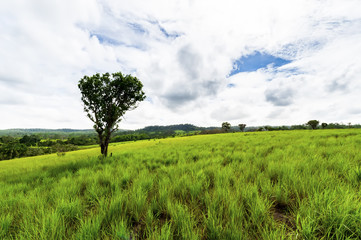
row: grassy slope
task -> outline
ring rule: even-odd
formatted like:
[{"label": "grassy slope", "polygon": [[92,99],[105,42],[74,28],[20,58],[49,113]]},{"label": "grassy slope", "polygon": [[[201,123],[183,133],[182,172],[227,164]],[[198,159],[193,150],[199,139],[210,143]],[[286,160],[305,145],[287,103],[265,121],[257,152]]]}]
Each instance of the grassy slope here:
[{"label": "grassy slope", "polygon": [[63,157],[52,155],[33,157],[0,162],[0,239],[169,239],[332,239],[361,238],[361,203],[360,199],[361,165],[361,130],[295,131],[224,134],[144,141],[111,145],[112,157],[101,160],[97,157],[99,148],[89,149],[68,153]]}]

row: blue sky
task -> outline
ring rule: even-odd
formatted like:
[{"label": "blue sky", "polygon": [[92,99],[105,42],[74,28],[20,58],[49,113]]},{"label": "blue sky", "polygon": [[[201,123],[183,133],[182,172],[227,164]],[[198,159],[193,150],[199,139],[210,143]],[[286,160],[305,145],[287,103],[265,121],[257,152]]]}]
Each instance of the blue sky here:
[{"label": "blue sky", "polygon": [[253,54],[243,56],[233,62],[233,68],[229,75],[230,76],[234,75],[241,72],[251,72],[256,71],[259,69],[265,68],[268,66],[275,68],[277,68],[286,64],[291,63],[291,61],[265,53],[261,53],[261,52],[256,51],[252,53]]},{"label": "blue sky", "polygon": [[361,108],[358,104],[361,91],[361,6],[360,0],[288,1],[245,1],[231,0],[222,2],[210,0],[182,1],[98,0],[50,1],[36,1],[16,0],[0,2],[0,67],[0,112],[7,113],[0,120],[0,129],[15,128],[91,128],[92,124],[83,111],[77,82],[85,75],[118,71],[136,76],[143,82],[148,101],[141,102],[138,108],[125,114],[119,128],[135,129],[150,125],[160,125],[190,123],[200,126],[220,126],[224,120],[234,125],[245,122],[248,126],[301,124],[315,118],[323,122],[361,123]]}]

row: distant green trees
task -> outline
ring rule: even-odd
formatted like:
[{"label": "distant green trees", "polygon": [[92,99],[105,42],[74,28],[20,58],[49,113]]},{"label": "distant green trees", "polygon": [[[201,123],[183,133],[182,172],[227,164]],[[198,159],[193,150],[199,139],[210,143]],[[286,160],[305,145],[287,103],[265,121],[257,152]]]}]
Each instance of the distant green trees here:
[{"label": "distant green trees", "polygon": [[124,75],[120,72],[111,74],[107,73],[100,75],[98,73],[92,76],[84,76],[79,82],[78,86],[80,90],[82,99],[84,106],[84,110],[89,118],[94,124],[94,128],[98,135],[102,155],[107,156],[109,143],[111,136],[118,128],[118,124],[126,111],[133,109],[137,107],[137,103],[145,99],[145,95],[142,89],[143,85],[137,78],[130,75]]},{"label": "distant green trees", "polygon": [[67,143],[79,146],[94,145],[98,143],[95,135],[79,135],[81,136],[76,136],[72,137],[67,140]]},{"label": "distant green trees", "polygon": [[146,132],[163,132],[167,131],[167,132],[171,131],[182,130],[187,132],[194,131],[203,130],[203,128],[190,124],[179,124],[175,125],[159,126],[156,125],[154,126],[149,126],[145,127],[139,131]]},{"label": "distant green trees", "polygon": [[20,138],[16,138],[9,136],[4,136],[0,137],[0,160],[6,160],[15,158],[40,155],[58,152],[61,149],[62,152],[68,151],[77,150],[77,146],[68,143],[67,141],[58,140],[54,141],[55,140],[49,140],[41,141],[40,137],[36,135],[25,135]]},{"label": "distant green trees", "polygon": [[11,159],[13,158],[26,156],[27,146],[24,144],[19,142],[19,140],[13,137],[9,136],[4,136],[0,138],[0,160]]},{"label": "distant green trees", "polygon": [[39,137],[36,135],[25,135],[18,141],[21,143],[26,145],[27,146],[37,146],[37,145],[40,141],[40,137]]},{"label": "distant green trees", "polygon": [[[149,134],[143,133],[139,134],[125,134],[114,136],[111,140],[111,142],[119,142],[130,141],[134,141],[148,139],[152,138],[148,135]],[[173,133],[173,134],[167,136],[173,136],[174,132]]]},{"label": "distant green trees", "polygon": [[22,144],[17,142],[13,142],[11,143],[6,143],[1,145],[0,150],[0,157],[2,160],[5,159],[9,159],[26,156],[25,154],[27,150],[27,148],[25,144]]},{"label": "distant green trees", "polygon": [[307,128],[306,124],[301,124],[303,125],[292,125],[290,128],[290,130],[302,130],[307,129]]},{"label": "distant green trees", "polygon": [[228,122],[223,122],[222,124],[222,128],[225,132],[229,132],[227,131],[231,128],[231,124]]},{"label": "distant green trees", "polygon": [[319,124],[319,121],[317,120],[311,120],[306,123],[306,124],[310,126],[312,129],[316,129]]},{"label": "distant green trees", "polygon": [[238,124],[240,131],[243,132],[246,126],[246,124]]}]

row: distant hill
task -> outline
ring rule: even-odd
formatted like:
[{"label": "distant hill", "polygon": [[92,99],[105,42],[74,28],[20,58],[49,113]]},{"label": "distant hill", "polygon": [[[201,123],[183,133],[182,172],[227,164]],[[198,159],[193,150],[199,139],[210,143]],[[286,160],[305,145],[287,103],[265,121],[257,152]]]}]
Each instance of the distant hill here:
[{"label": "distant hill", "polygon": [[[71,137],[77,137],[87,135],[96,135],[95,129],[71,129],[67,128],[57,129],[31,128],[27,129],[19,128],[15,128],[13,129],[0,130],[0,137],[3,136],[22,137],[25,135],[29,135],[36,134],[42,138],[63,139]],[[214,134],[219,132],[216,131],[220,130],[221,126],[215,127],[200,127],[190,124],[173,124],[175,125],[158,126],[160,125],[149,126],[136,130],[119,129],[114,135],[128,135],[133,134],[137,135],[142,134],[147,134],[151,136],[169,136],[173,134],[177,133],[177,131],[183,131],[186,133],[192,133],[196,131],[202,131],[215,130]],[[246,132],[251,131],[265,131],[284,130],[288,130],[307,129],[308,127],[304,124],[300,125],[284,126],[271,126],[267,125],[259,126],[247,126],[245,129]],[[324,128],[329,129],[336,129],[357,128],[361,128],[361,124],[349,125],[342,124],[336,123],[330,123]],[[239,131],[239,126],[231,126],[231,131],[235,132]]]},{"label": "distant hill", "polygon": [[90,134],[94,133],[94,129],[43,129],[39,128],[23,129],[19,128],[17,129],[12,129],[0,130],[0,136],[8,135],[13,136],[20,136],[34,134],[68,134],[75,133],[86,134]]},{"label": "distant hill", "polygon": [[191,124],[180,124],[176,125],[160,126],[157,125],[153,126],[148,126],[144,128],[135,131],[144,132],[158,132],[171,131],[175,131],[179,130],[187,132],[193,131],[197,131],[205,129],[205,128],[196,126]]},{"label": "distant hill", "polygon": [[0,131],[17,132],[34,132],[32,133],[39,132],[80,132],[93,131],[93,129],[71,129],[67,128],[59,129],[51,129],[35,128],[25,129],[18,128],[14,129],[0,130]]},{"label": "distant hill", "polygon": [[[25,135],[36,134],[45,134],[47,135],[51,134],[58,135],[72,135],[77,134],[75,135],[90,134],[95,134],[94,129],[70,129],[66,128],[62,129],[48,129],[36,128],[24,129],[18,128],[16,129],[12,129],[0,130],[0,136],[11,135],[9,136],[20,137]],[[214,127],[205,128],[203,127],[198,127],[194,125],[190,124],[177,124],[179,125],[157,126],[148,126],[144,128],[136,130],[129,130],[121,129],[117,131],[118,133],[125,132],[132,133],[141,132],[152,133],[157,132],[155,133],[160,133],[179,130],[187,132],[196,131],[200,131],[206,129],[213,129]]]}]

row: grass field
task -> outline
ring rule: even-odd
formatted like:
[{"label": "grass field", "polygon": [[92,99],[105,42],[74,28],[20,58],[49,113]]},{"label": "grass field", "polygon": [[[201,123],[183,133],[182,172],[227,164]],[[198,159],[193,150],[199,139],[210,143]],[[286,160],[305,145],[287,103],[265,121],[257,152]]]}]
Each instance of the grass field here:
[{"label": "grass field", "polygon": [[0,239],[231,239],[361,239],[361,130],[317,130],[219,134],[134,142],[111,145],[112,158],[98,159],[99,149],[95,148],[69,152],[60,158],[55,154],[0,162]]}]

